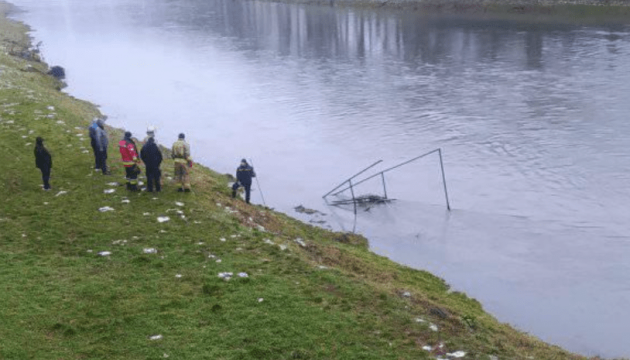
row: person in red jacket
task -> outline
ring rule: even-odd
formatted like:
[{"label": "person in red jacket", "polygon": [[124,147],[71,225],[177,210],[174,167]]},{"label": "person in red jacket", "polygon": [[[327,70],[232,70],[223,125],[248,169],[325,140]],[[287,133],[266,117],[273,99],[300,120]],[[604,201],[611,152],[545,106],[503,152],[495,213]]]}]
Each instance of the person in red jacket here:
[{"label": "person in red jacket", "polygon": [[119,149],[122,157],[122,161],[125,168],[127,181],[127,189],[131,191],[139,191],[137,177],[140,172],[137,164],[139,161],[139,157],[136,148],[135,142],[131,139],[132,135],[131,132],[125,132],[124,138],[119,142]]}]

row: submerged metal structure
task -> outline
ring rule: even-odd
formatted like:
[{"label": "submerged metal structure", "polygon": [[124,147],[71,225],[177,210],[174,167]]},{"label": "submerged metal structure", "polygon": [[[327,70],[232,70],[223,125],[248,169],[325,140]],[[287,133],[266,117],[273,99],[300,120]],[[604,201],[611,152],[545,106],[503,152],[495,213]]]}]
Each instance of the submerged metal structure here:
[{"label": "submerged metal structure", "polygon": [[[438,148],[403,162],[374,174],[357,182],[353,182],[353,180],[370,169],[382,162],[384,160],[379,160],[347,179],[324,195],[323,198],[328,202],[327,197],[338,195],[350,189],[352,198],[345,200],[337,200],[330,203],[333,205],[340,205],[353,204],[355,215],[357,211],[357,204],[363,204],[370,203],[375,204],[388,202],[392,200],[388,198],[385,174],[389,172],[411,163],[434,153],[438,154],[446,203],[447,208],[450,212],[451,209],[449,200],[441,148]],[[383,188],[383,196],[373,195],[355,197],[354,189],[359,185],[380,175]]]}]

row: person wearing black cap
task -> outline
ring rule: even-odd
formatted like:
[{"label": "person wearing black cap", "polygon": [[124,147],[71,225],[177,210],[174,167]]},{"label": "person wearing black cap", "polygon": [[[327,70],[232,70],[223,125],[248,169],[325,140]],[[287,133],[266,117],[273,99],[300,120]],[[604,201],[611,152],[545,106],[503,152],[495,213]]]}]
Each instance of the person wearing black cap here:
[{"label": "person wearing black cap", "polygon": [[36,167],[40,169],[42,174],[43,185],[43,189],[47,191],[51,189],[49,182],[50,175],[52,167],[52,157],[48,150],[44,147],[43,143],[43,139],[41,137],[37,137],[34,151],[36,162]]},{"label": "person wearing black cap", "polygon": [[181,184],[178,190],[180,192],[191,192],[191,187],[189,177],[189,170],[192,166],[192,159],[190,151],[190,145],[185,140],[185,134],[180,133],[177,140],[172,147],[172,157],[174,160],[174,171],[177,183]]},{"label": "person wearing black cap", "polygon": [[242,186],[245,190],[245,195],[246,203],[250,204],[250,197],[252,181],[252,178],[256,176],[253,167],[247,163],[246,159],[242,159],[240,165],[236,171],[236,175],[237,181],[233,184],[232,189],[232,197],[235,198],[238,188]]}]

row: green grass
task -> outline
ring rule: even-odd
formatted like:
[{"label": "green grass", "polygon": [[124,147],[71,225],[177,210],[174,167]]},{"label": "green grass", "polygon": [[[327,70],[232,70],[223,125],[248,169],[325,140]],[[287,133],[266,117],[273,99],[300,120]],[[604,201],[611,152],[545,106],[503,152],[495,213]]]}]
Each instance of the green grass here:
[{"label": "green grass", "polygon": [[[200,166],[193,168],[193,194],[178,193],[168,181],[162,194],[129,194],[120,186],[114,194],[103,194],[110,181],[125,182],[115,146],[121,132],[111,128],[110,162],[114,176],[106,177],[92,171],[92,158],[85,128],[98,111],[94,106],[58,92],[59,83],[44,73],[47,65],[5,54],[11,45],[29,46],[25,26],[0,18],[0,200],[0,359],[165,359],[301,359],[427,359],[437,357],[421,347],[443,343],[445,351],[465,350],[467,359],[488,359],[491,354],[503,359],[581,359],[496,321],[474,300],[451,290],[444,281],[428,273],[401,266],[368,251],[365,239],[354,235],[330,233],[258,206],[248,206],[229,197],[226,177]],[[34,167],[33,146],[35,136],[43,136],[54,158],[51,192],[41,191],[39,171]],[[229,282],[218,277],[219,271],[236,273]],[[172,175],[172,162],[162,166],[166,176]],[[167,214],[172,220],[159,224],[155,218]],[[143,254],[143,248],[157,248],[158,254]],[[110,205],[116,211],[101,213],[97,209]],[[300,236],[306,243],[305,248],[293,241]],[[98,256],[99,251],[112,251],[111,257]],[[439,326],[438,333],[429,328],[429,322]],[[247,278],[235,277],[240,271],[250,274]],[[184,211],[185,219],[180,218],[173,209]],[[160,334],[163,339],[150,341],[151,336]],[[24,71],[29,64],[38,71]],[[121,203],[126,196],[131,203]]]}]

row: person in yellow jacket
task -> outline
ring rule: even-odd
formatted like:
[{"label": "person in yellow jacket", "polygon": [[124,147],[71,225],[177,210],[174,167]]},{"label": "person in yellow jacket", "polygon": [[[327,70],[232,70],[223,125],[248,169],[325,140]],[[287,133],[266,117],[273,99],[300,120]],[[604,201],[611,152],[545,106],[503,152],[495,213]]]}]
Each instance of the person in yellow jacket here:
[{"label": "person in yellow jacket", "polygon": [[172,145],[172,157],[174,160],[174,166],[176,181],[181,185],[177,192],[190,192],[189,168],[192,168],[192,158],[190,152],[190,145],[185,140],[185,134],[180,133],[177,141]]}]

